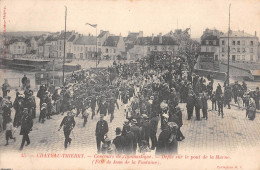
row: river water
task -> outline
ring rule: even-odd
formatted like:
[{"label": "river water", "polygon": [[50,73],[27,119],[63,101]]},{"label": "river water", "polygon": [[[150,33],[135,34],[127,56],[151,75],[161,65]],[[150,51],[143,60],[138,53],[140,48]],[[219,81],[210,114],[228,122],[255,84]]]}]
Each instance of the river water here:
[{"label": "river water", "polygon": [[0,84],[1,86],[4,82],[4,79],[8,79],[8,81],[12,88],[13,87],[18,88],[20,84],[20,88],[21,86],[21,80],[24,75],[25,75],[30,79],[31,87],[35,87],[35,73],[33,72],[29,72],[17,70],[8,69],[2,68],[2,66],[1,65],[0,72]]}]

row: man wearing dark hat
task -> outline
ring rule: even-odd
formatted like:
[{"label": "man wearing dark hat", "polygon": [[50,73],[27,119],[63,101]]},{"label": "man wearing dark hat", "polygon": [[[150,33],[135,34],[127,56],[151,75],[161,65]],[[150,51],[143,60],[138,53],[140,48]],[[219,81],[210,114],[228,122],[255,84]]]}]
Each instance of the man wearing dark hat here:
[{"label": "man wearing dark hat", "polygon": [[26,146],[30,144],[30,140],[28,135],[32,129],[33,125],[33,121],[32,118],[31,113],[29,113],[27,108],[24,108],[23,115],[21,121],[21,126],[20,135],[23,135],[22,144],[21,142],[20,150],[22,150],[24,146],[26,140],[27,143]]},{"label": "man wearing dark hat", "polygon": [[131,124],[130,131],[134,134],[133,149],[134,154],[136,153],[137,145],[137,143],[139,147],[140,146],[141,138],[141,129],[137,126],[137,122],[138,123],[136,119],[132,119]]},{"label": "man wearing dark hat", "polygon": [[98,114],[100,111],[100,115],[102,115],[106,116],[107,115],[108,107],[108,103],[106,101],[105,96],[102,96],[101,101],[99,105],[99,107],[97,111]]},{"label": "man wearing dark hat", "polygon": [[123,152],[124,142],[124,138],[121,134],[121,130],[120,127],[117,127],[116,130],[116,136],[113,141],[114,146],[115,144],[116,149],[116,153],[118,154],[122,154]]},{"label": "man wearing dark hat", "polygon": [[75,126],[76,123],[75,122],[74,117],[70,111],[69,113],[68,111],[67,116],[64,117],[60,125],[60,128],[58,130],[59,132],[62,126],[63,126],[64,133],[65,139],[64,146],[66,150],[67,147],[68,142],[70,144],[72,140],[70,137],[69,137],[72,130]]},{"label": "man wearing dark hat", "polygon": [[157,144],[157,139],[156,135],[158,127],[159,117],[157,116],[155,116],[151,118],[150,123],[150,136],[152,143],[151,150],[154,150]]},{"label": "man wearing dark hat", "polygon": [[134,145],[133,147],[134,142],[134,138],[135,138],[133,133],[131,132],[130,127],[131,126],[127,125],[125,126],[126,134],[124,136],[125,143],[124,144],[124,154],[131,154],[135,152],[134,149]]},{"label": "man wearing dark hat", "polygon": [[40,108],[42,105],[42,103],[44,103],[43,99],[45,94],[46,88],[42,85],[41,84],[39,91],[37,92],[37,96],[40,100]]},{"label": "man wearing dark hat", "polygon": [[96,104],[97,100],[95,95],[91,96],[91,105],[90,103],[92,112],[92,114],[91,118],[92,120],[95,114],[95,112]]},{"label": "man wearing dark hat", "polygon": [[142,140],[146,140],[149,146],[150,129],[151,128],[150,126],[149,117],[146,115],[144,114],[142,115],[143,119],[141,134],[141,138]]},{"label": "man wearing dark hat", "polygon": [[187,102],[186,106],[187,110],[188,118],[187,120],[190,120],[193,114],[194,107],[195,103],[195,99],[193,94],[191,93],[189,93],[186,101]]},{"label": "man wearing dark hat", "polygon": [[100,148],[101,140],[104,144],[104,138],[108,131],[109,130],[108,127],[107,121],[104,120],[104,115],[102,114],[100,114],[100,119],[97,123],[96,125],[96,129],[95,133],[97,146],[98,153],[100,153]]},{"label": "man wearing dark hat", "polygon": [[24,102],[23,95],[19,94],[17,98],[15,100],[13,104],[13,106],[15,110],[15,115],[13,125],[15,127],[19,127],[21,124],[22,113],[24,106]]}]

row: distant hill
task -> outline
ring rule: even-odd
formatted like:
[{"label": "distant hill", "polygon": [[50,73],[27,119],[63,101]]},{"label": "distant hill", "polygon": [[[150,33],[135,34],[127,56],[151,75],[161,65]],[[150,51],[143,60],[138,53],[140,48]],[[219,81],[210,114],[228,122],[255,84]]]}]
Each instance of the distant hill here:
[{"label": "distant hill", "polygon": [[[18,32],[6,32],[6,36],[17,37],[26,37],[39,36],[43,34],[46,34],[51,32],[37,31],[20,31]],[[0,34],[1,35],[3,35],[2,31]]]}]

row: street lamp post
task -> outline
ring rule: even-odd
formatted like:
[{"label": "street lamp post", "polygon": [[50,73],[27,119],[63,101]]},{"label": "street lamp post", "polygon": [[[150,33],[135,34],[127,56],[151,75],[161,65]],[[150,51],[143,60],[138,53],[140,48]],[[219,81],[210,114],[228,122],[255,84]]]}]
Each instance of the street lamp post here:
[{"label": "street lamp post", "polygon": [[230,12],[231,4],[229,4],[229,19],[228,34],[228,64],[227,68],[228,66],[227,71],[227,84],[229,87],[229,67],[230,53],[229,39],[230,29]]},{"label": "street lamp post", "polygon": [[65,82],[64,79],[64,69],[65,61],[66,47],[66,26],[67,12],[67,8],[65,5],[65,25],[64,40],[64,49],[63,64],[63,87]]}]

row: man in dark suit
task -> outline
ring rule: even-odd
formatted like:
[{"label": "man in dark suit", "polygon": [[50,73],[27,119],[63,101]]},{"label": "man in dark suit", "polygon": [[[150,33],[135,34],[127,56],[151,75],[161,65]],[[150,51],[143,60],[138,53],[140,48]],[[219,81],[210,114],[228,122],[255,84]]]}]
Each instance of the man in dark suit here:
[{"label": "man in dark suit", "polygon": [[132,119],[131,124],[130,130],[134,135],[135,139],[134,137],[133,148],[134,154],[136,153],[137,145],[137,143],[139,147],[140,146],[141,138],[141,131],[139,127],[137,126],[137,122],[138,123],[136,119]]},{"label": "man in dark suit", "polygon": [[24,146],[26,140],[27,143],[26,145],[27,147],[30,143],[30,140],[28,135],[32,129],[33,125],[33,122],[31,113],[28,112],[28,108],[24,108],[23,115],[21,121],[21,126],[20,135],[23,135],[22,144],[21,142],[20,150],[22,150]]},{"label": "man in dark suit", "polygon": [[121,130],[118,126],[116,129],[116,136],[113,141],[114,146],[115,144],[116,149],[116,153],[118,154],[122,154],[123,152],[124,142],[124,138],[121,134],[122,131]]},{"label": "man in dark suit", "polygon": [[156,135],[158,127],[159,117],[157,116],[153,117],[152,117],[150,121],[150,127],[151,125],[150,132],[150,136],[152,143],[151,150],[154,150],[157,144],[157,139]]},{"label": "man in dark suit", "polygon": [[124,147],[124,154],[132,154],[134,151],[134,146],[133,148],[134,141],[134,137],[135,139],[134,135],[130,130],[130,126],[128,125],[125,126],[126,134],[124,136],[124,142],[125,140]]},{"label": "man in dark suit", "polygon": [[64,146],[66,150],[67,147],[68,142],[70,144],[72,140],[70,137],[69,137],[72,130],[75,126],[76,123],[75,122],[74,117],[70,111],[69,113],[68,111],[67,116],[64,117],[60,125],[59,131],[63,125],[63,127],[65,139]]},{"label": "man in dark suit", "polygon": [[105,97],[102,97],[101,102],[100,101],[99,107],[97,111],[97,114],[99,111],[101,116],[102,115],[106,116],[108,111],[108,104],[105,99]]},{"label": "man in dark suit", "polygon": [[195,103],[195,101],[194,97],[192,93],[189,93],[186,101],[187,102],[186,107],[187,108],[188,120],[190,120],[193,114],[194,107]]},{"label": "man in dark suit", "polygon": [[96,127],[95,136],[96,134],[96,139],[98,154],[100,151],[100,147],[101,141],[104,142],[104,138],[108,131],[108,125],[106,120],[105,122],[104,118],[103,120],[104,116],[102,113],[100,116],[100,120],[97,122]]}]

